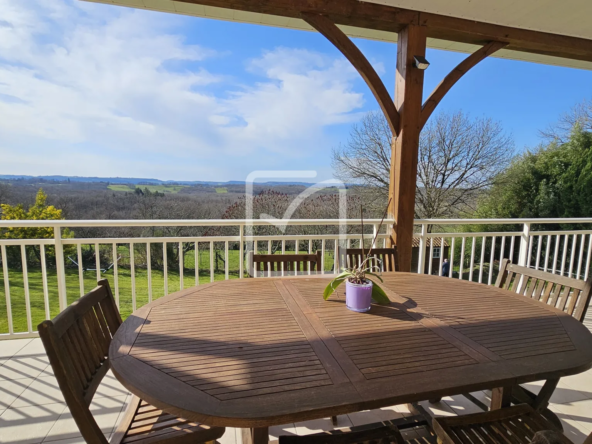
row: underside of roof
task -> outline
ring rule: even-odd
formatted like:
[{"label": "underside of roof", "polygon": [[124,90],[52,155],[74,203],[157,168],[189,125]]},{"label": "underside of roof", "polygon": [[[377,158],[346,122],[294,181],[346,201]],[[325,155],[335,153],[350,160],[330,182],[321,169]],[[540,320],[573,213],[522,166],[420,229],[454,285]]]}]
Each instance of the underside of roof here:
[{"label": "underside of roof", "polygon": [[[517,30],[527,30],[554,34],[558,37],[567,36],[588,40],[592,46],[592,27],[589,20],[592,15],[592,0],[492,0],[488,1],[462,0],[366,0],[366,4],[371,3],[396,8],[407,8],[438,17],[452,17],[465,20],[459,22],[459,26],[466,25],[479,27],[473,22],[479,22],[513,28]],[[236,9],[236,0],[223,1],[175,0],[85,0],[101,3],[200,17],[309,31],[314,31],[307,23],[289,13],[281,15]],[[504,49],[495,53],[495,57],[561,66],[592,70],[592,60],[581,60],[589,57],[559,57],[535,51]],[[382,24],[374,29],[370,26],[359,27],[336,23],[346,34],[352,37],[391,42],[397,42],[397,32],[383,29],[389,27]],[[446,32],[439,31],[438,38],[428,37],[428,47],[438,49],[466,53],[472,53],[482,45],[462,42],[454,32],[450,33],[450,39],[441,37],[448,37]],[[338,3],[345,0],[326,0],[326,4],[336,8]],[[271,2],[261,1],[251,3],[264,4]],[[577,43],[586,42],[580,39]],[[228,7],[213,6],[214,4]]]}]

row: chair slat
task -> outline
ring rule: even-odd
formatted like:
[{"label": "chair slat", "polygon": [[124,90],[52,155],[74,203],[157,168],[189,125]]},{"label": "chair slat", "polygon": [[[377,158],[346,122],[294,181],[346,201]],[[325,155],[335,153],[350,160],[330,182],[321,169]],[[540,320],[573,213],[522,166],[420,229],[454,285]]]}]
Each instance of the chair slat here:
[{"label": "chair slat", "polygon": [[252,265],[252,271],[258,275],[260,270],[262,276],[269,276],[280,275],[283,268],[284,273],[303,272],[308,272],[310,266],[311,273],[315,271],[319,274],[322,270],[321,263],[321,251],[314,254],[251,254],[249,260]]},{"label": "chair slat", "polygon": [[[501,264],[498,277],[495,286],[530,297],[544,304],[548,304],[573,316],[580,321],[584,320],[592,293],[592,278],[585,281],[512,264],[509,260],[504,259]],[[519,290],[520,282],[523,284]]]}]

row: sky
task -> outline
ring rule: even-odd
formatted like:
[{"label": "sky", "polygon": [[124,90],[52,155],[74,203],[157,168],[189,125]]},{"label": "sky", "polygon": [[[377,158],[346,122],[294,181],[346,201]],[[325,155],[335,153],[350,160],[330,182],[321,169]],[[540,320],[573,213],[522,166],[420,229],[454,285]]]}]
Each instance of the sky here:
[{"label": "sky", "polygon": [[[315,170],[317,181],[332,178],[331,151],[347,142],[349,130],[367,112],[380,109],[368,88],[340,53],[318,33],[291,30],[198,18],[70,0],[0,0],[0,147],[0,174],[155,178],[165,180],[245,180],[251,172],[265,170]],[[540,132],[581,100],[592,98],[592,71],[489,58],[482,62],[456,84],[435,112],[463,111],[474,117],[488,117],[500,122],[513,139],[517,153],[540,144]],[[376,69],[390,92],[394,91],[396,44],[355,39],[356,43]],[[431,64],[426,73],[424,90],[426,95],[467,55],[428,49],[427,58]]]}]

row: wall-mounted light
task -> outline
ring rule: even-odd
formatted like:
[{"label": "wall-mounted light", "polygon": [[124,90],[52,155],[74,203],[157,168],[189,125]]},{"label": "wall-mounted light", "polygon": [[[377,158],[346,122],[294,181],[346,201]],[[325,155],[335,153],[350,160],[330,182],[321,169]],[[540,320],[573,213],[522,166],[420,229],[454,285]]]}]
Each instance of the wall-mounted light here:
[{"label": "wall-mounted light", "polygon": [[420,70],[424,70],[428,68],[430,64],[425,57],[421,56],[414,56],[414,66]]}]

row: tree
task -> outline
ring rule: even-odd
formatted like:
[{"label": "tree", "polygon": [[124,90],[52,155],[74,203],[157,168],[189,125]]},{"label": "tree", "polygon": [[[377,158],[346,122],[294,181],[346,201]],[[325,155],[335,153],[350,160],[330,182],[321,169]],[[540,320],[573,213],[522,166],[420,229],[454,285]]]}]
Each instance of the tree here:
[{"label": "tree", "polygon": [[554,141],[560,144],[567,143],[571,137],[573,129],[577,126],[584,132],[592,132],[592,99],[585,100],[575,106],[568,112],[562,115],[557,123],[553,124],[545,130],[541,131],[541,135],[550,142]]},{"label": "tree", "polygon": [[0,204],[6,204],[10,193],[10,184],[0,183]]},{"label": "tree", "polygon": [[580,126],[576,124],[567,142],[562,144],[554,141],[546,145],[542,145],[532,152],[528,151],[516,158],[508,169],[497,177],[489,195],[480,201],[476,216],[490,218],[546,218],[589,217],[592,212],[592,150],[592,132],[583,131]]},{"label": "tree", "polygon": [[[487,118],[472,119],[460,111],[452,114],[442,113],[432,118],[420,134],[415,216],[422,218],[452,217],[474,210],[478,196],[492,185],[493,178],[509,164],[513,151],[513,140],[505,134],[500,124]],[[347,145],[333,151],[333,166],[337,177],[347,183],[361,184],[359,191],[367,204],[383,209],[388,199],[392,135],[389,127],[381,113],[373,112],[366,115],[360,124],[353,126]]]},{"label": "tree", "polygon": [[[7,204],[1,204],[2,214],[0,220],[63,220],[62,211],[51,205],[46,205],[47,195],[40,188],[35,198],[35,203],[26,210],[22,204],[12,206]],[[39,239],[54,238],[54,228],[45,227],[11,227],[0,230],[0,238],[11,239]],[[31,246],[26,251],[33,251],[38,260],[41,261],[40,251],[37,246]],[[62,234],[62,238],[73,238],[75,234],[66,228]],[[48,247],[48,253],[52,253],[53,247]]]}]

